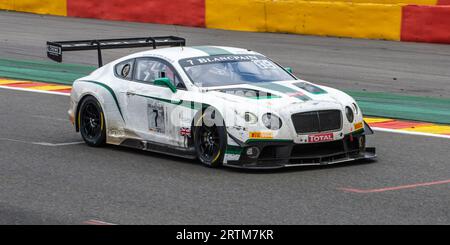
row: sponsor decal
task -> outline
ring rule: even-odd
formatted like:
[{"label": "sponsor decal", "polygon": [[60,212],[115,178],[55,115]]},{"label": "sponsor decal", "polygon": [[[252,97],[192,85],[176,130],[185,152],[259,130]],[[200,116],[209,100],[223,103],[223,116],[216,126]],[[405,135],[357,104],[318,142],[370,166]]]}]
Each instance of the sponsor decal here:
[{"label": "sponsor decal", "polygon": [[212,57],[210,56],[194,58],[181,60],[179,62],[181,66],[186,67],[195,66],[197,65],[210,64],[226,62],[247,61],[264,60],[265,58],[261,56],[257,55],[220,55]]},{"label": "sponsor decal", "polygon": [[[239,146],[229,145],[228,145],[226,149],[226,154],[233,155],[239,155],[237,156],[241,155],[241,154],[243,150],[243,148]],[[238,160],[237,158],[236,160]]]},{"label": "sponsor decal", "polygon": [[51,45],[47,45],[47,54],[48,58],[49,58],[57,62],[62,62],[62,48],[58,46]]},{"label": "sponsor decal", "polygon": [[191,130],[189,128],[185,127],[181,127],[179,131],[180,137],[181,135],[184,139],[183,142],[184,147],[188,147],[188,138],[192,137],[191,136]]},{"label": "sponsor decal", "polygon": [[324,134],[309,135],[308,138],[308,143],[312,143],[325,142],[334,140],[334,134],[332,133],[326,133]]},{"label": "sponsor decal", "polygon": [[363,123],[361,122],[354,124],[355,131],[358,130],[362,129],[363,127]]},{"label": "sponsor decal", "polygon": [[272,139],[273,137],[273,133],[271,132],[250,132],[249,134],[249,138],[254,139]]},{"label": "sponsor decal", "polygon": [[150,131],[159,133],[164,134],[165,132],[165,109],[164,107],[161,103],[152,101],[148,104],[147,108],[148,122],[148,127]]},{"label": "sponsor decal", "polygon": [[131,70],[131,66],[130,64],[126,64],[122,69],[121,74],[121,76],[125,78],[129,76],[127,75],[129,75]]},{"label": "sponsor decal", "polygon": [[191,130],[189,128],[183,127],[181,127],[179,132],[181,136],[186,137],[190,137],[191,135]]},{"label": "sponsor decal", "polygon": [[61,55],[62,51],[61,53],[61,47],[50,45],[48,45],[47,48],[48,53],[52,54],[53,55]]},{"label": "sponsor decal", "polygon": [[123,137],[125,135],[125,131],[120,129],[110,129],[109,131],[108,129],[108,134],[113,137]]},{"label": "sponsor decal", "polygon": [[276,69],[277,67],[271,62],[267,60],[253,60],[255,61],[251,61],[261,69],[265,70]]}]

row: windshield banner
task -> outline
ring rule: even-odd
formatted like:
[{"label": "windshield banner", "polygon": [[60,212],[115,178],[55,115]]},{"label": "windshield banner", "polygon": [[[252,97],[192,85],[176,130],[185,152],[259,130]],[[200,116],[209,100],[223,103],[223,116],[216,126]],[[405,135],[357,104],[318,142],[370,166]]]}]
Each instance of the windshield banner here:
[{"label": "windshield banner", "polygon": [[265,57],[257,55],[220,55],[218,56],[209,56],[192,58],[181,60],[179,62],[181,66],[186,67],[209,64],[227,62],[251,61],[260,60],[267,60]]}]

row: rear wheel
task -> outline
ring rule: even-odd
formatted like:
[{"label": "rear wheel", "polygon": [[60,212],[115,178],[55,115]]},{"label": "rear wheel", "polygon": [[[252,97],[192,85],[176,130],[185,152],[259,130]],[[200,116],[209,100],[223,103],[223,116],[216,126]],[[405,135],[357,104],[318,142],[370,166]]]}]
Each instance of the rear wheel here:
[{"label": "rear wheel", "polygon": [[95,147],[103,146],[106,142],[106,130],[104,116],[103,111],[98,101],[94,97],[90,96],[83,100],[79,110],[79,124],[81,134],[83,139],[87,145]]},{"label": "rear wheel", "polygon": [[223,159],[226,147],[227,138],[225,126],[222,118],[218,112],[213,109],[208,108],[203,111],[201,116],[195,120],[194,129],[194,143],[198,159],[204,164],[210,167],[219,167],[223,161]]}]

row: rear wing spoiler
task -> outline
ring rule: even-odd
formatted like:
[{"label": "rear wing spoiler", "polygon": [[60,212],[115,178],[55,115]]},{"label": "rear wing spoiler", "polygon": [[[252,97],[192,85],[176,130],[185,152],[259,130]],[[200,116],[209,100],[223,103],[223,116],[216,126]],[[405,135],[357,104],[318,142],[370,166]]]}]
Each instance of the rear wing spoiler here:
[{"label": "rear wing spoiler", "polygon": [[153,49],[164,46],[170,47],[179,46],[185,46],[187,41],[183,38],[174,36],[164,36],[160,37],[153,37],[133,38],[111,39],[88,40],[72,41],[61,41],[47,42],[47,57],[57,62],[62,62],[63,58],[63,52],[70,51],[76,51],[97,50],[98,54],[98,63],[99,67],[103,66],[102,50],[107,49],[137,48],[142,47],[152,47]]}]

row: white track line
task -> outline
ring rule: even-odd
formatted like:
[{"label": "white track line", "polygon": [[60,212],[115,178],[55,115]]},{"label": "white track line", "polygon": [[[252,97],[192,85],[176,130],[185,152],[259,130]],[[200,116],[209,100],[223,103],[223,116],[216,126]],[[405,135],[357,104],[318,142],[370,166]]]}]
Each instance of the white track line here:
[{"label": "white track line", "polygon": [[450,180],[444,180],[440,181],[436,181],[423,183],[418,183],[406,185],[397,186],[387,187],[376,189],[365,189],[345,188],[339,188],[337,189],[345,192],[358,193],[363,193],[361,194],[368,193],[377,193],[389,191],[394,191],[398,190],[411,189],[421,187],[431,186],[438,185],[450,184]]},{"label": "white track line", "polygon": [[390,129],[374,127],[371,128],[375,131],[376,131],[401,134],[419,136],[423,136],[441,138],[450,139],[450,135],[443,135],[427,133],[419,132],[406,131],[404,130]]},{"label": "white track line", "polygon": [[21,140],[5,138],[0,138],[0,141],[6,141],[22,143],[26,144],[30,144],[35,145],[53,147],[66,146],[82,144],[85,142],[76,142],[58,143],[38,142],[32,142]]},{"label": "white track line", "polygon": [[5,138],[0,138],[0,141],[7,141],[20,143],[31,144],[31,142],[24,141],[20,140]]},{"label": "white track line", "polygon": [[112,223],[96,220],[92,219],[93,220],[84,221],[83,224],[90,225],[117,225]]},{"label": "white track line", "polygon": [[73,142],[63,143],[59,143],[53,144],[55,143],[39,142],[33,142],[30,144],[45,146],[55,147],[62,146],[68,146],[73,145],[84,144],[84,142]]},{"label": "white track line", "polygon": [[70,120],[68,119],[57,118],[45,116],[35,115],[31,115],[30,117],[36,118],[49,120],[56,121],[66,122],[70,122]]},{"label": "white track line", "polygon": [[36,90],[25,88],[12,87],[4,86],[0,86],[0,88],[12,90],[21,91],[30,92],[46,94],[56,95],[69,96],[71,95],[68,93],[58,92],[54,91],[50,91]]},{"label": "white track line", "polygon": [[[383,132],[393,133],[418,136],[423,136],[441,138],[450,139],[450,135],[444,135],[427,133],[417,132],[406,131],[404,130],[390,129],[374,127],[372,127],[373,130]],[[20,91],[32,92],[46,94],[69,96],[71,95],[68,93],[57,92],[51,91],[47,91],[35,90],[23,88],[10,87],[4,86],[0,86],[0,88],[1,88]]]}]

